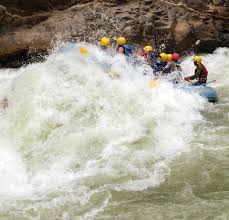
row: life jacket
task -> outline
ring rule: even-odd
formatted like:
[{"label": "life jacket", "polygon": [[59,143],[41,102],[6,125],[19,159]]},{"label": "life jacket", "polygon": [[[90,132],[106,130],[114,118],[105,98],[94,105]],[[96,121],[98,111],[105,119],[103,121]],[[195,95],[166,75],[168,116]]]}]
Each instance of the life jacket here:
[{"label": "life jacket", "polygon": [[133,47],[131,45],[127,44],[126,43],[123,47],[125,48],[125,55],[127,56],[131,56],[132,54]]},{"label": "life jacket", "polygon": [[151,54],[144,53],[142,57],[143,57],[146,62],[151,65]]},{"label": "life jacket", "polygon": [[199,73],[198,79],[206,79],[208,75],[208,71],[204,65],[202,64],[201,63],[201,67],[198,68],[201,68],[200,75]]},{"label": "life jacket", "polygon": [[167,64],[166,62],[157,61],[156,64],[159,68],[164,69]]},{"label": "life jacket", "polygon": [[203,74],[204,78],[207,78],[208,74],[208,71],[205,66],[204,69]]},{"label": "life jacket", "polygon": [[151,57],[151,61],[152,67],[156,65],[157,61],[157,57],[155,52],[152,52]]},{"label": "life jacket", "polygon": [[175,71],[177,66],[176,67],[176,62],[172,61],[170,62],[168,62],[164,68],[164,73],[166,73],[167,74],[172,72]]}]

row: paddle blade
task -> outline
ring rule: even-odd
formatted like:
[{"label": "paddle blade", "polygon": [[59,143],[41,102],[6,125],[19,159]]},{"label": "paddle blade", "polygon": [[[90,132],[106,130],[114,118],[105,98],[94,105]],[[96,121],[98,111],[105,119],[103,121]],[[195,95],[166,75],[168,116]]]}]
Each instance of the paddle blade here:
[{"label": "paddle blade", "polygon": [[155,80],[151,80],[149,84],[150,88],[156,88],[159,84],[159,79]]},{"label": "paddle blade", "polygon": [[109,75],[111,78],[112,79],[116,79],[120,77],[117,71],[116,71],[112,69],[111,69],[109,73]]},{"label": "paddle blade", "polygon": [[89,52],[87,48],[81,47],[80,48],[80,54],[88,54]]}]

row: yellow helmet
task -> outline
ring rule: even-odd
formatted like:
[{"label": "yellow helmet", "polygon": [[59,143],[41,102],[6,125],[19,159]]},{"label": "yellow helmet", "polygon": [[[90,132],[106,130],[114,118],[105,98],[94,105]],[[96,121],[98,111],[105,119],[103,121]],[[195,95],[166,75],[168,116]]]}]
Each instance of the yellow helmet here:
[{"label": "yellow helmet", "polygon": [[167,54],[164,53],[160,53],[160,56],[162,60],[162,62],[166,62],[167,60]]},{"label": "yellow helmet", "polygon": [[108,47],[110,43],[110,39],[106,37],[102,37],[100,40],[100,45],[104,47]]},{"label": "yellow helmet", "polygon": [[123,37],[118,37],[116,40],[119,45],[123,45],[126,44],[126,39]]},{"label": "yellow helmet", "polygon": [[193,61],[197,63],[198,64],[200,64],[202,61],[203,60],[201,56],[194,56]]},{"label": "yellow helmet", "polygon": [[152,52],[153,50],[152,46],[148,45],[149,46],[145,46],[143,50],[144,50],[145,54],[147,52]]},{"label": "yellow helmet", "polygon": [[171,62],[172,60],[172,54],[167,54],[167,62]]}]

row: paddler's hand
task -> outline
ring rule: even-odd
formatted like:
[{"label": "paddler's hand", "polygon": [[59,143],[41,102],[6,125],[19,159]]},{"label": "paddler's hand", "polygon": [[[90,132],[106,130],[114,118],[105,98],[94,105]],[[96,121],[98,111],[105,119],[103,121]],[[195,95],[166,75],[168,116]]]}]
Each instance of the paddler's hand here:
[{"label": "paddler's hand", "polygon": [[190,81],[190,78],[188,77],[184,77],[185,82],[186,81]]}]

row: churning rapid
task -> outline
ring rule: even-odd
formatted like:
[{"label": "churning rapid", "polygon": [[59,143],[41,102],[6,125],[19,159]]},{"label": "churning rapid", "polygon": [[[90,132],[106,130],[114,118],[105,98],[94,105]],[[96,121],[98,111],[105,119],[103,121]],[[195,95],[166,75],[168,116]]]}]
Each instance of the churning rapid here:
[{"label": "churning rapid", "polygon": [[[33,64],[16,70],[7,69],[0,71],[0,98],[8,97],[9,108],[1,112],[0,124],[0,219],[40,219],[44,220],[59,219],[67,220],[114,219],[126,220],[179,219],[229,219],[229,213],[229,108],[229,48],[220,48],[213,54],[204,56],[204,62],[209,70],[209,81],[216,80],[211,86],[215,88],[220,96],[219,104],[211,104],[197,94],[189,94],[173,87],[170,82],[161,82],[157,88],[149,88],[149,79],[142,74],[142,67],[132,67],[119,57],[108,56],[93,45],[87,45],[90,53],[82,56],[79,52],[79,44],[68,44],[55,50],[44,63]],[[195,70],[190,56],[183,61],[182,66],[187,75]],[[118,70],[121,76],[119,80],[113,80],[107,75],[111,65]]]}]

